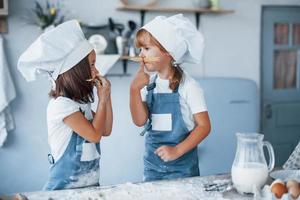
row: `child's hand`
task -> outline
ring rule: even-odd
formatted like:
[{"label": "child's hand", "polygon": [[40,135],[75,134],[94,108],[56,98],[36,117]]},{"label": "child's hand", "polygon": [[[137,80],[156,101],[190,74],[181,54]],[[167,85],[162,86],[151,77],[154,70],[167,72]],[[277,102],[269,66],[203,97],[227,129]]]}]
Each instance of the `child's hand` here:
[{"label": "child's hand", "polygon": [[177,147],[176,146],[172,147],[174,146],[167,146],[163,145],[156,149],[156,151],[154,153],[160,157],[164,162],[167,162],[172,161],[180,157],[181,156],[179,152]]},{"label": "child's hand", "polygon": [[149,75],[144,72],[144,62],[142,62],[140,66],[140,68],[131,84],[131,86],[139,90],[141,89],[148,84],[149,84]]},{"label": "child's hand", "polygon": [[97,84],[96,82],[97,90],[97,94],[100,101],[101,102],[107,102],[109,100],[111,91],[111,85],[108,79],[104,77],[99,77],[100,81],[99,80]]}]

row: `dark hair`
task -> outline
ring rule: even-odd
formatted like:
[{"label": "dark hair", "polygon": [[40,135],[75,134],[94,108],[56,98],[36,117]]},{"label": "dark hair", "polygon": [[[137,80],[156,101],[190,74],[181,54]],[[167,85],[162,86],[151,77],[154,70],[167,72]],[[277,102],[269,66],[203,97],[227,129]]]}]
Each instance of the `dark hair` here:
[{"label": "dark hair", "polygon": [[88,58],[88,55],[84,58],[77,64],[72,68],[65,72],[59,75],[56,81],[55,80],[56,86],[55,90],[51,90],[49,94],[50,97],[56,98],[60,96],[67,97],[79,103],[92,103],[94,100],[93,89],[93,85],[91,82],[87,82],[86,80],[91,78],[91,73],[90,66]]},{"label": "dark hair", "polygon": [[[151,33],[144,29],[140,29],[136,34],[135,44],[137,48],[142,48],[140,47],[145,46],[146,43],[149,42],[155,45],[164,53],[168,53],[168,51],[153,37]],[[174,72],[174,73],[169,83],[169,88],[174,91],[179,85],[182,79],[183,74],[183,70],[181,69],[179,65],[175,65],[177,66],[173,66]]]}]

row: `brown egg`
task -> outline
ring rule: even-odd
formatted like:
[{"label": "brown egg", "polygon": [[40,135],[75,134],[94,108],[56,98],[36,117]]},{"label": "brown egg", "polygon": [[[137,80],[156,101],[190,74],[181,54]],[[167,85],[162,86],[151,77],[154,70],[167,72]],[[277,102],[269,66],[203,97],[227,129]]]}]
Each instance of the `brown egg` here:
[{"label": "brown egg", "polygon": [[277,179],[273,181],[270,187],[271,187],[276,183],[280,183],[284,185],[286,184],[280,179]]},{"label": "brown egg", "polygon": [[293,179],[289,180],[288,179],[286,186],[288,190],[290,187],[296,186],[294,187],[299,187],[299,183],[295,180],[291,180]]},{"label": "brown egg", "polygon": [[297,199],[299,197],[300,193],[300,189],[298,185],[293,185],[295,186],[291,186],[288,191],[288,192],[293,199]]},{"label": "brown egg", "polygon": [[271,192],[274,193],[277,198],[281,198],[283,194],[288,192],[288,191],[285,185],[279,182],[272,184],[271,187]]}]

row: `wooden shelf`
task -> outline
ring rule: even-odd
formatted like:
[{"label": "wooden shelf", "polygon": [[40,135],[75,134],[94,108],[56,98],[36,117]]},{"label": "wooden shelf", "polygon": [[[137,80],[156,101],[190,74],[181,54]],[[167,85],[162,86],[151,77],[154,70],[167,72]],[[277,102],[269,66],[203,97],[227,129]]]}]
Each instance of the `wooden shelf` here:
[{"label": "wooden shelf", "polygon": [[193,13],[195,14],[196,22],[197,29],[199,26],[200,18],[200,14],[225,14],[232,13],[235,11],[233,10],[220,9],[202,8],[179,8],[173,7],[167,8],[163,7],[149,6],[129,5],[123,5],[119,7],[117,7],[118,10],[125,11],[139,11],[141,16],[141,26],[145,25],[144,24],[144,18],[145,14],[147,11],[156,12],[173,12],[182,13],[180,12],[187,13]]},{"label": "wooden shelf", "polygon": [[216,9],[216,10],[208,8],[169,8],[159,7],[147,6],[129,5],[125,5],[117,8],[118,10],[129,11],[145,11],[164,12],[181,12],[200,13],[211,13],[220,14],[233,13],[234,11],[234,10]]}]

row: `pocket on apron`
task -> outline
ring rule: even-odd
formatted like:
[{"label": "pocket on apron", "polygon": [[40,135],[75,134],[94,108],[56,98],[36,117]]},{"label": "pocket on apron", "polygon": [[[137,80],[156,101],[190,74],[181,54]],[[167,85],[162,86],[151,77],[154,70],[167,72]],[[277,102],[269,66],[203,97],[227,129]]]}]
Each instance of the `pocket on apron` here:
[{"label": "pocket on apron", "polygon": [[172,131],[172,114],[152,114],[152,130],[157,131]]},{"label": "pocket on apron", "polygon": [[100,155],[97,150],[96,147],[95,143],[83,143],[82,146],[82,153],[80,161],[90,161],[100,158]]}]

